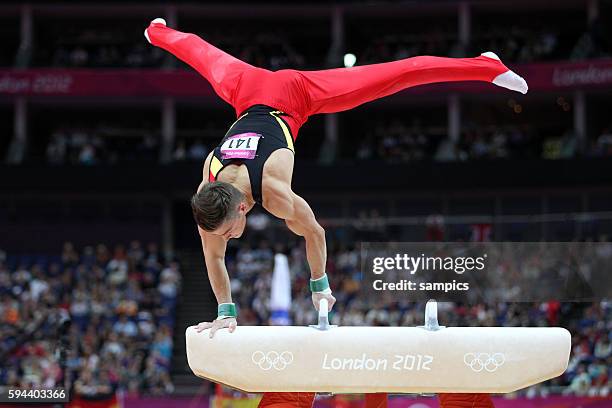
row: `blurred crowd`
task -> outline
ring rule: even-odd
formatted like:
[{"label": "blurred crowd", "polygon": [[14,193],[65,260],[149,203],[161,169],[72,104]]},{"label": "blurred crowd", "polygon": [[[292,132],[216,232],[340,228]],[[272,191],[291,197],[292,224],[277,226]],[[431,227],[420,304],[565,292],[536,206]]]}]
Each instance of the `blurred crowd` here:
[{"label": "blurred crowd", "polygon": [[[144,246],[138,241],[132,241],[128,246],[117,245],[112,249],[105,245],[87,246],[78,251],[71,243],[65,243],[60,256],[1,256],[0,262],[0,383],[9,386],[26,388],[57,387],[73,384],[75,392],[82,397],[97,398],[122,390],[130,394],[169,394],[174,388],[169,374],[172,354],[176,303],[181,284],[180,268],[176,261],[164,259],[155,243]],[[69,315],[72,324],[63,325]],[[62,347],[65,351],[63,358],[58,358]]]},{"label": "blurred crowd", "polygon": [[[241,32],[237,31],[230,33],[223,30],[215,30],[215,32],[202,34],[203,38],[212,44],[220,48],[243,61],[255,66],[272,70],[289,69],[301,69],[307,66],[305,57],[299,51],[299,44],[292,44],[291,35],[277,31],[268,31],[264,28],[250,33],[246,31]],[[320,63],[324,63],[324,55],[321,55]],[[313,61],[309,62],[312,66]]]},{"label": "blurred crowd", "polygon": [[[381,159],[391,163],[396,163],[426,160],[431,160],[435,153],[441,141],[445,136],[447,130],[443,127],[439,129],[422,126],[416,119],[410,124],[397,118],[386,121],[382,120],[377,122],[367,124],[368,128],[355,153],[355,157],[359,160]],[[344,156],[349,156],[349,152],[345,152]]]},{"label": "blurred crowd", "polygon": [[[364,33],[352,33],[349,28],[346,34],[349,44],[353,38],[355,48],[346,51],[357,53],[357,64],[374,63],[420,55],[431,55],[461,57],[476,55],[487,50],[494,50],[511,62],[528,62],[554,60],[580,60],[610,57],[612,46],[605,24],[597,18],[588,24],[573,24],[569,28],[562,22],[543,22],[538,26],[528,23],[505,22],[488,25],[486,18],[472,27],[472,40],[468,45],[458,42],[456,25],[440,28],[438,24],[423,29],[399,31],[379,22],[378,28],[370,28],[357,24]],[[170,64],[170,60],[162,50],[145,43],[137,26],[144,24],[139,21],[128,24],[123,22],[113,26],[106,24],[49,26],[48,31],[54,34],[39,40],[40,44],[32,49],[32,64],[37,66],[72,67],[130,67],[134,68],[159,67]],[[207,24],[203,33],[199,32],[203,24],[194,24],[179,29],[200,33],[207,41],[241,59],[256,66],[271,69],[324,67],[328,61],[327,49],[321,48],[312,53],[310,44],[301,29],[284,26],[280,29],[271,28],[272,24],[262,20],[251,26],[229,27]]]},{"label": "blurred crowd", "polygon": [[[470,160],[531,158],[549,160],[566,159],[578,157],[608,157],[612,155],[612,134],[609,127],[604,128],[596,138],[581,143],[572,129],[556,134],[539,131],[532,125],[467,126],[462,130],[459,140],[453,141],[447,136],[445,127],[436,126],[430,127],[420,125],[417,121],[410,123],[399,120],[374,123],[358,145],[353,157],[362,160],[380,159],[390,163],[404,163],[423,160],[436,161],[466,161]],[[344,158],[350,157],[352,152],[344,151],[339,154]]]},{"label": "blurred crowd", "polygon": [[[168,60],[167,55],[159,48],[151,46],[142,42],[130,46],[111,44],[106,44],[99,39],[92,43],[78,43],[70,46],[64,45],[58,45],[54,52],[52,59],[47,65],[58,67],[95,67],[99,68],[112,67],[130,67],[134,68],[161,67]],[[270,33],[261,33],[249,38],[237,38],[227,35],[216,39],[214,36],[207,36],[208,41],[230,52],[234,51],[234,55],[244,61],[257,66],[275,70],[286,68],[304,68],[304,57],[295,51],[283,37],[274,35]],[[90,33],[84,31],[79,37],[91,39]],[[97,32],[97,37],[105,38],[104,32]]]},{"label": "blurred crowd", "polygon": [[161,67],[167,54],[158,47],[152,47],[144,41],[136,41],[134,35],[139,31],[133,26],[128,26],[120,24],[100,26],[98,22],[81,20],[73,24],[56,24],[52,22],[42,30],[50,35],[39,39],[30,51],[30,64],[36,66],[68,67],[81,68],[110,68],[121,67],[132,68]]},{"label": "blurred crowd", "polygon": [[[174,64],[168,53],[147,43],[140,29],[144,30],[144,22],[131,25],[80,27],[50,27],[49,31],[58,33],[40,41],[46,46],[35,46],[32,50],[31,64],[37,66],[84,68],[145,68],[170,66]],[[275,70],[286,68],[305,68],[305,59],[292,45],[287,36],[275,31],[261,29],[254,32],[248,27],[240,32],[229,29],[224,30],[206,27],[209,31],[201,34],[210,43],[253,65]]]},{"label": "blurred crowd", "polygon": [[53,131],[48,141],[44,152],[47,163],[55,165],[67,164],[78,165],[92,165],[110,163],[129,160],[138,160],[157,161],[159,157],[159,136],[152,130],[145,128],[136,130],[123,128],[116,125],[100,123],[96,126],[62,126]]},{"label": "blurred crowd", "polygon": [[503,53],[505,60],[516,62],[532,62],[554,60],[579,60],[603,58],[609,58],[612,54],[612,44],[609,39],[605,25],[600,19],[595,19],[583,30],[571,30],[563,31],[558,28],[562,23],[555,23],[555,27],[544,21],[539,27],[530,27],[515,25],[508,27],[492,24],[479,32],[475,33],[474,52],[481,50],[498,50]]},{"label": "blurred crowd", "polygon": [[154,47],[149,47],[145,44],[136,44],[126,47],[119,45],[103,43],[105,36],[93,29],[91,32],[84,32],[80,34],[79,38],[95,39],[93,44],[84,41],[71,45],[59,44],[53,53],[52,59],[46,64],[55,67],[72,67],[77,68],[88,67],[103,68],[126,67],[130,68],[155,67],[161,66],[165,56],[161,49]]},{"label": "blurred crowd", "polygon": [[188,143],[185,139],[180,139],[177,143],[172,155],[172,161],[183,161],[187,160],[198,161],[204,161],[207,156],[209,152],[209,148],[203,143],[202,139],[197,139]]},{"label": "blurred crowd", "polygon": [[[341,139],[338,160],[354,158],[358,160],[381,160],[391,163],[404,163],[418,161],[463,161],[489,159],[537,158],[551,160],[580,157],[612,157],[612,133],[610,126],[603,128],[597,137],[581,143],[571,129],[558,134],[539,131],[534,125],[466,126],[461,133],[458,141],[448,138],[446,126],[425,126],[417,120],[409,121],[397,119],[374,121],[364,124],[362,140],[355,145],[354,140]],[[53,131],[45,146],[41,146],[46,162],[55,165],[61,164],[84,165],[109,164],[131,160],[158,162],[161,156],[161,148],[158,132],[148,128],[136,129],[123,129],[117,125],[101,124],[95,127],[79,126],[62,126]],[[204,161],[213,143],[217,143],[222,136],[221,131],[212,132],[203,135],[214,134],[214,142],[208,137],[198,137],[178,138],[171,152],[171,161]],[[35,158],[37,154],[33,153],[29,157]]]},{"label": "blurred crowd", "polygon": [[[44,154],[46,162],[53,165],[61,165],[65,164],[86,166],[131,161],[141,161],[158,162],[161,156],[159,134],[147,128],[135,129],[127,129],[102,123],[97,126],[62,126],[53,131],[44,148]],[[209,151],[209,147],[204,142],[202,138],[179,138],[171,154],[171,161],[204,161]],[[34,158],[37,153],[33,153],[29,156]],[[221,133],[218,137],[222,137]]]},{"label": "blurred crowd", "polygon": [[491,25],[481,24],[474,26],[470,43],[464,44],[458,41],[456,27],[446,27],[442,24],[437,24],[415,33],[406,32],[390,33],[381,28],[378,33],[371,30],[362,43],[354,44],[358,49],[357,61],[360,65],[400,59],[420,55],[427,55],[457,57],[466,57],[475,56],[485,51],[496,51],[505,61],[523,63],[556,60],[578,60],[608,58],[612,55],[612,44],[605,24],[598,18],[587,25],[569,28],[560,22],[548,23],[544,21],[536,27],[525,24],[510,24],[497,21]]}]

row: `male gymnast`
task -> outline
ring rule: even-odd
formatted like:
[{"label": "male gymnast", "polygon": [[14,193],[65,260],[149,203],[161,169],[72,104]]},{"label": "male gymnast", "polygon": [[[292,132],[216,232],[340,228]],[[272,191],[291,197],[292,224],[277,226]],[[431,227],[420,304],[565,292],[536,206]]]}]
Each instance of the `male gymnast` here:
[{"label": "male gymnast", "polygon": [[[299,129],[311,115],[343,111],[414,86],[439,82],[462,81],[484,81],[525,94],[528,89],[526,81],[504,65],[494,53],[486,52],[475,58],[449,58],[429,56],[419,56],[386,63],[316,71],[280,70],[275,72],[252,66],[220,50],[194,34],[181,32],[168,28],[164,19],[156,18],[145,31],[145,37],[152,44],[168,51],[194,68],[211,84],[215,92],[235,109],[237,117],[218,146],[209,154],[204,163],[202,180],[191,200],[192,211],[197,224],[209,277],[218,305],[218,319],[196,325],[199,332],[210,328],[210,338],[218,329],[227,328],[233,333],[237,324],[236,309],[231,297],[230,282],[224,261],[227,240],[241,237],[246,223],[246,214],[258,203],[275,216],[284,219],[289,229],[305,239],[307,256],[311,273],[310,286],[314,306],[318,309],[320,299],[327,298],[330,311],[335,302],[325,273],[326,257],[325,231],[318,223],[308,203],[291,189],[294,160],[294,145]],[[262,405],[311,406],[315,394],[307,393],[266,393]]]}]

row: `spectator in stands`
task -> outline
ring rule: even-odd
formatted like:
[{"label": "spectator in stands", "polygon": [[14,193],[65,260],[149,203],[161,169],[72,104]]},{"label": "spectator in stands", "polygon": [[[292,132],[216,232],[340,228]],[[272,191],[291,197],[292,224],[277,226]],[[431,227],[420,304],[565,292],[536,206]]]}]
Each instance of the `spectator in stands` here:
[{"label": "spectator in stands", "polygon": [[81,148],[78,158],[78,163],[85,165],[92,165],[97,163],[96,152],[94,146],[88,143]]},{"label": "spectator in stands", "polygon": [[137,154],[140,158],[152,161],[156,159],[158,155],[159,147],[158,139],[152,133],[147,132],[143,137],[141,142],[137,149]]},{"label": "spectator in stands", "polygon": [[113,330],[121,335],[128,337],[132,337],[136,336],[138,331],[137,327],[133,321],[129,320],[127,314],[123,314],[119,317],[119,321],[113,326]]},{"label": "spectator in stands", "polygon": [[557,137],[552,137],[545,139],[543,145],[542,158],[547,159],[557,159],[570,158],[574,156],[576,151],[576,137],[572,131],[566,131],[565,134]]},{"label": "spectator in stands", "polygon": [[145,252],[142,247],[141,243],[137,240],[130,241],[129,248],[127,254],[128,259],[132,262],[132,265],[136,265],[141,264],[145,256]]},{"label": "spectator in stands", "polygon": [[176,161],[182,161],[186,159],[187,157],[187,151],[186,144],[184,140],[179,140],[175,149],[173,153],[173,160]]},{"label": "spectator in stands", "polygon": [[195,160],[200,161],[206,158],[208,152],[208,148],[204,145],[201,139],[197,139],[189,148],[187,156],[189,160]]},{"label": "spectator in stands", "polygon": [[147,394],[156,395],[172,393],[174,388],[170,380],[166,364],[167,363],[158,353],[154,352],[146,359],[145,368],[143,375],[143,387]]},{"label": "spectator in stands", "polygon": [[97,373],[89,369],[84,369],[75,383],[75,392],[81,396],[86,397],[89,399],[101,398],[103,396],[107,396],[113,394],[113,388],[108,377],[108,373],[103,371]]},{"label": "spectator in stands", "polygon": [[579,60],[601,58],[605,58],[610,56],[611,46],[605,25],[600,19],[596,19],[591,21],[587,30],[581,35],[571,52],[570,59]]},{"label": "spectator in stands", "polygon": [[66,135],[63,129],[60,128],[54,132],[51,136],[51,140],[47,146],[46,153],[47,162],[51,164],[63,164],[65,160],[67,153],[67,145],[68,143]]},{"label": "spectator in stands", "polygon": [[585,365],[579,365],[577,375],[572,379],[570,386],[566,389],[565,394],[573,394],[577,396],[586,396],[591,385],[591,379],[588,373]]},{"label": "spectator in stands", "polygon": [[108,339],[104,344],[101,353],[103,357],[107,354],[117,355],[120,356],[124,354],[125,350],[123,344],[119,341],[118,332],[113,331],[109,335]]},{"label": "spectator in stands", "polygon": [[122,285],[127,282],[128,276],[128,266],[127,257],[124,248],[120,246],[115,247],[115,248],[113,257],[108,264],[106,268],[108,275],[108,280],[111,285]]},{"label": "spectator in stands", "polygon": [[34,301],[38,301],[44,293],[46,293],[49,288],[49,284],[47,280],[43,275],[43,273],[39,265],[34,265],[32,268],[33,277],[30,281],[29,287],[30,291],[30,296]]},{"label": "spectator in stands", "polygon": [[612,355],[612,345],[608,336],[604,335],[599,338],[595,344],[594,355],[596,358],[604,360]]},{"label": "spectator in stands", "polygon": [[150,339],[153,335],[156,329],[151,313],[145,310],[138,313],[138,331],[139,335],[146,339]]},{"label": "spectator in stands", "polygon": [[612,156],[612,126],[605,127],[596,140],[591,150],[591,154],[595,156],[602,157],[607,157]]},{"label": "spectator in stands", "polygon": [[155,339],[151,347],[152,353],[158,355],[159,359],[165,366],[169,368],[172,355],[172,339],[170,331],[168,326],[161,326],[159,330],[155,333]]},{"label": "spectator in stands", "polygon": [[158,290],[161,296],[160,299],[162,305],[167,307],[172,312],[173,312],[176,302],[177,295],[180,288],[180,275],[178,269],[178,264],[175,262],[171,262],[169,266],[164,269],[161,273],[159,281]]},{"label": "spectator in stands", "polygon": [[61,257],[62,262],[65,267],[74,266],[79,262],[79,256],[71,242],[67,242],[63,244],[63,249]]}]

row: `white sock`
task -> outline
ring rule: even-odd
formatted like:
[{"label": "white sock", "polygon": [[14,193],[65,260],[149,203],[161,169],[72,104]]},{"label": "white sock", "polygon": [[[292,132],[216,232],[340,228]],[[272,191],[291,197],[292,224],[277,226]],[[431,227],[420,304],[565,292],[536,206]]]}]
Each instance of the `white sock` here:
[{"label": "white sock", "polygon": [[[156,23],[162,24],[162,25],[166,26],[166,22],[165,19],[161,18],[157,18],[153,20],[152,19],[151,24]],[[148,29],[145,29],[144,34],[145,37],[150,44],[151,42],[151,41],[148,35],[147,30]]]},{"label": "white sock", "polygon": [[[492,82],[496,85],[502,87],[525,94],[526,94],[528,90],[528,86],[526,82],[523,78],[512,71],[508,70],[494,78]],[[483,56],[500,61],[501,62],[500,58],[496,54],[492,52],[486,52],[481,54]]]}]

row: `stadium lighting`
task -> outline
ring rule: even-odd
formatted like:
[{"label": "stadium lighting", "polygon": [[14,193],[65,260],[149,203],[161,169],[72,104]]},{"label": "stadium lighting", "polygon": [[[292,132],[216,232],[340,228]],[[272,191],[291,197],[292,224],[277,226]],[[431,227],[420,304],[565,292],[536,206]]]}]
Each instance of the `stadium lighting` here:
[{"label": "stadium lighting", "polygon": [[351,53],[348,53],[344,55],[344,66],[348,68],[354,66],[356,62],[356,57],[355,55]]}]

